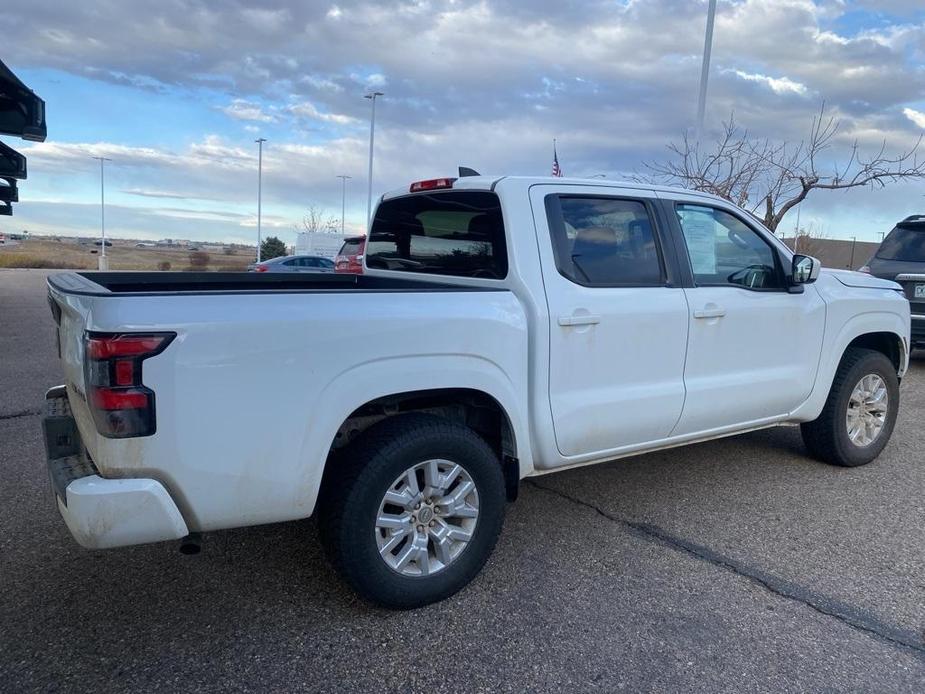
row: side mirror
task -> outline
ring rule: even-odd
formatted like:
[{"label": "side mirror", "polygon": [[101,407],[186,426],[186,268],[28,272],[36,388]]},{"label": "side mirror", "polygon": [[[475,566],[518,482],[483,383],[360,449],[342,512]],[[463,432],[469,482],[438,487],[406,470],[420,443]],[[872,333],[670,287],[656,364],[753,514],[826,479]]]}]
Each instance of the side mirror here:
[{"label": "side mirror", "polygon": [[819,260],[813,257],[804,255],[794,255],[792,261],[792,267],[791,276],[793,285],[800,285],[807,284],[817,281],[821,268],[821,264]]}]

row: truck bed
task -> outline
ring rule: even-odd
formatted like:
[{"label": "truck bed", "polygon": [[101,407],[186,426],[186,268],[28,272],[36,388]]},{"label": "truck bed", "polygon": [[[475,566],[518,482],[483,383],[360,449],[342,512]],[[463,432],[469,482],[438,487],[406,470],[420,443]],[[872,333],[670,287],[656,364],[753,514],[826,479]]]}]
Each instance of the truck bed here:
[{"label": "truck bed", "polygon": [[380,277],[365,275],[322,273],[257,273],[235,272],[70,272],[51,275],[48,280],[50,285],[65,293],[89,296],[127,295],[142,296],[154,296],[172,294],[191,294],[242,293],[247,294],[272,292],[287,293],[306,293],[355,291],[362,292],[416,292],[445,291],[464,292],[496,291],[492,288],[464,286],[434,281],[413,280],[400,277]]},{"label": "truck bed", "polygon": [[[191,531],[201,531],[306,517],[312,513],[324,464],[343,424],[356,410],[383,395],[465,387],[486,393],[505,406],[515,422],[525,421],[519,407],[527,401],[527,318],[522,304],[508,288],[488,289],[401,278],[326,274],[71,272],[49,276],[49,294],[70,406],[82,442],[103,479],[151,479],[168,490]],[[97,431],[87,399],[86,334],[173,333],[168,348],[143,362],[142,384],[156,395],[156,431],[152,435],[129,438],[107,438]]]}]

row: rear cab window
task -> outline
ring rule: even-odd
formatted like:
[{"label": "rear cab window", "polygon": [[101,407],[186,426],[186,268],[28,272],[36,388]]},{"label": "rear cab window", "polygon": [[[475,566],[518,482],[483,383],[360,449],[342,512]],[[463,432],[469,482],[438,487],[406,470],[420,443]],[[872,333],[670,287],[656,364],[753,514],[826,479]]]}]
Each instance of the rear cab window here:
[{"label": "rear cab window", "polygon": [[384,201],[378,207],[371,229],[366,249],[366,266],[371,269],[500,280],[507,276],[508,264],[506,240],[500,202],[495,193],[484,191],[446,191],[423,194],[414,194]]}]

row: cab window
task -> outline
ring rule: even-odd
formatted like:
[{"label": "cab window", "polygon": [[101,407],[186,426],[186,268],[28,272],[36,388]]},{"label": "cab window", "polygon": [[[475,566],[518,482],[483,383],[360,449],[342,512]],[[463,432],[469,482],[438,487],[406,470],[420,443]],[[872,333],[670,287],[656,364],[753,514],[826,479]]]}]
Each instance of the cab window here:
[{"label": "cab window", "polygon": [[545,201],[557,268],[561,274],[576,284],[595,287],[646,286],[664,285],[665,277],[649,211],[645,203],[638,200],[592,196],[552,195]]},{"label": "cab window", "polygon": [[737,217],[723,210],[698,204],[677,203],[676,210],[686,245],[695,283],[699,286],[734,286],[757,290],[775,290],[784,287],[777,254],[763,237]]}]

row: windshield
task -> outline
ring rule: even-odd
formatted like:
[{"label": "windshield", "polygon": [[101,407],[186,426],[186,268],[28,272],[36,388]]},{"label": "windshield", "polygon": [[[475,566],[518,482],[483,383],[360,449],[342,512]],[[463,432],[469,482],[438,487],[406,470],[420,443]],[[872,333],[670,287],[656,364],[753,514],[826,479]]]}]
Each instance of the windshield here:
[{"label": "windshield", "polygon": [[917,224],[913,225],[898,225],[887,236],[876,253],[876,257],[881,259],[914,262],[925,262],[925,225]]}]

